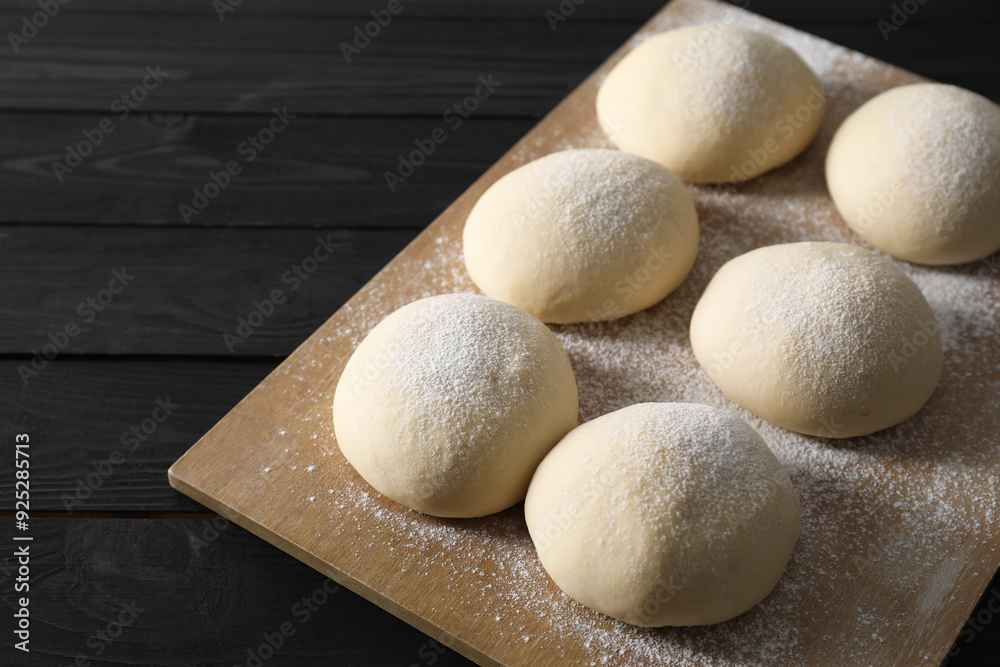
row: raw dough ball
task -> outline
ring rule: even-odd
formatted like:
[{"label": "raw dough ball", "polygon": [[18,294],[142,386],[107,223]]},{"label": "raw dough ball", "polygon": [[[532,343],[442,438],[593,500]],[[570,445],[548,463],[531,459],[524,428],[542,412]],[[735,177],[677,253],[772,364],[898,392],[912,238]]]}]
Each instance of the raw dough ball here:
[{"label": "raw dough ball", "polygon": [[919,288],[893,264],[864,248],[843,244],[809,242],[762,247],[727,262],[713,278],[696,307],[691,322],[691,342],[698,361],[719,388],[735,402],[771,423],[800,433],[831,438],[844,438],[868,434],[901,423],[919,410],[932,394],[942,371],[942,349],[936,318]]},{"label": "raw dough ball", "polygon": [[683,281],[693,265],[698,245],[698,227],[695,206],[683,183],[667,169],[651,161],[616,150],[584,149],[558,152],[524,165],[501,178],[483,194],[469,215],[464,230],[465,263],[474,283],[488,295],[512,304],[547,322],[562,323],[613,319],[645,309],[663,299]]},{"label": "raw dough ball", "polygon": [[362,477],[381,493],[419,512],[446,517],[473,517],[500,511],[523,499],[533,471],[551,447],[577,423],[578,397],[574,374],[559,340],[538,320],[512,306],[481,296],[465,294],[430,297],[416,301],[394,312],[374,328],[350,357],[337,386],[333,406],[334,427],[340,450]]},{"label": "raw dough ball", "polygon": [[815,137],[824,113],[825,100],[819,79],[792,49],[768,35],[737,26],[703,25],[669,31],[645,40],[621,60],[605,79],[597,95],[597,116],[608,137],[622,149],[660,162],[688,182],[740,183],[785,164],[805,149]]},{"label": "raw dough ball", "polygon": [[848,117],[835,134],[826,160],[826,177],[831,196],[848,225],[870,244],[896,257],[913,262],[934,265],[966,263],[1000,251],[1000,107],[984,97],[953,86],[938,84],[915,84],[892,89],[873,98]]},{"label": "raw dough ball", "polygon": [[749,609],[770,594],[785,568],[800,531],[800,503],[784,468],[759,435],[742,420],[721,410],[703,405],[672,403],[644,403],[614,412],[575,428],[547,455],[532,479],[524,508],[528,527],[545,569],[565,593],[591,608],[628,623],[649,627],[702,625],[723,622]]}]

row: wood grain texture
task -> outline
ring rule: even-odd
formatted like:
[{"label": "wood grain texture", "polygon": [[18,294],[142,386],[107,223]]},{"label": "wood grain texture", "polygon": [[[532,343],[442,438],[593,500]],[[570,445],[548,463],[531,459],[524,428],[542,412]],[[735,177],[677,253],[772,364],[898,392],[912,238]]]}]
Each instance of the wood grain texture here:
[{"label": "wood grain texture", "polygon": [[[546,112],[601,61],[603,53],[594,43],[621,43],[656,7],[654,0],[619,3],[584,3],[553,32],[545,13],[558,10],[559,1],[524,1],[508,6],[495,0],[487,3],[411,3],[349,64],[342,55],[340,43],[352,39],[355,27],[371,20],[368,12],[384,4],[352,2],[333,10],[314,2],[297,3],[286,11],[271,3],[244,3],[220,22],[210,3],[182,2],[178,8],[136,7],[119,2],[101,2],[82,10],[76,2],[8,60],[0,89],[0,109],[106,111],[110,102],[138,83],[146,66],[160,64],[172,77],[143,102],[142,111],[268,113],[273,105],[288,105],[294,113],[436,114],[462,96],[478,75],[492,72],[509,86],[482,114],[535,115]],[[999,45],[992,38],[1000,21],[997,4],[974,0],[945,8],[927,4],[898,32],[885,41],[875,22],[891,17],[891,3],[854,2],[825,5],[821,17],[806,5],[789,1],[767,5],[771,16],[854,48],[940,80],[970,87],[1000,100],[1000,84],[992,77],[964,77],[971,63],[982,74],[997,57]],[[955,58],[953,42],[926,38],[940,35],[939,17],[964,14],[973,20],[954,26],[963,46],[962,58]],[[0,33],[17,30],[31,2],[24,2],[0,12]],[[440,20],[446,8],[450,20]]]},{"label": "wood grain texture", "polygon": [[[38,545],[47,551],[40,577],[48,583],[35,611],[53,642],[8,664],[9,634],[0,639],[2,664],[68,666],[84,636],[106,622],[115,592],[127,591],[170,607],[150,613],[160,626],[124,638],[91,664],[107,667],[120,664],[236,665],[226,659],[273,631],[288,615],[288,607],[270,603],[301,584],[288,570],[299,567],[305,591],[324,578],[248,535],[216,542],[220,553],[188,570],[195,587],[178,580],[188,561],[168,557],[198,543],[203,522],[146,521],[135,531],[122,522],[87,518],[85,512],[110,511],[126,516],[149,511],[194,510],[201,506],[168,488],[163,471],[170,461],[241,398],[278,360],[226,365],[212,353],[200,359],[167,356],[219,338],[201,307],[237,312],[224,296],[233,286],[196,246],[203,245],[251,281],[261,279],[249,262],[271,269],[258,237],[236,233],[229,251],[215,230],[177,227],[176,204],[269,114],[260,90],[286,100],[271,78],[283,68],[267,59],[315,62],[330,44],[290,44],[291,16],[356,25],[379,0],[246,0],[234,15],[267,19],[276,38],[247,45],[254,27],[237,27],[233,39],[222,29],[200,44],[186,36],[185,23],[207,36],[216,19],[209,1],[72,0],[55,32],[44,31],[20,57],[3,56],[3,89],[44,113],[17,111],[1,98],[0,223],[70,223],[91,228],[71,236],[94,260],[50,240],[69,234],[62,226],[43,229],[12,246],[0,240],[2,337],[10,320],[27,324],[20,350],[10,337],[7,364],[0,368],[0,424],[5,434],[28,428],[43,440],[44,466],[36,479],[40,507],[61,511],[60,494],[120,446],[121,430],[146,418],[159,394],[177,389],[190,399],[170,422],[124,463],[60,529],[40,529]],[[512,31],[539,21],[555,0],[417,0],[405,12],[417,20],[449,23],[456,39],[428,46],[416,30],[382,37],[393,42],[371,62],[328,81],[333,62],[310,70],[320,80],[315,99],[300,86],[286,95],[309,108],[326,108],[327,118],[303,115],[292,129],[259,158],[262,171],[234,184],[192,227],[347,226],[377,229],[422,228],[619,42],[662,4],[662,0],[589,0],[553,35],[535,30],[524,44],[540,43],[541,68],[531,74],[533,90],[506,98],[502,117],[486,107],[392,198],[376,177],[406,143],[438,123],[437,102],[464,83],[464,71],[448,61],[480,46],[461,36]],[[937,79],[958,83],[998,100],[998,3],[988,0],[925,3],[904,29],[883,41],[874,22],[890,13],[890,3],[865,0],[807,3],[796,0],[751,0],[751,9]],[[24,390],[13,370],[38,343],[33,335],[68,311],[62,296],[99,279],[107,243],[127,257],[147,258],[159,278],[132,318],[116,311],[113,325],[94,329],[75,352],[64,354],[31,390]],[[266,664],[429,665],[428,639],[405,647],[402,638],[416,636],[355,595],[349,609],[304,630]],[[60,185],[46,169],[68,140],[107,115],[110,99],[132,86],[150,57],[176,50],[173,61],[191,64],[180,91],[195,101],[189,109],[164,87],[110,135],[95,156]],[[948,667],[993,667],[1000,652],[1000,625],[989,589],[962,636]],[[297,314],[239,348],[270,355],[289,349],[327,315],[323,297],[289,305]],[[345,259],[345,279],[357,285],[375,273],[366,249],[382,256],[374,235],[355,261]],[[0,27],[11,30],[24,14],[37,11],[36,0],[0,1]],[[305,238],[290,229],[267,237],[281,258]],[[372,118],[342,117],[338,94],[356,108],[375,110]],[[224,620],[229,635],[212,634],[211,622],[192,624],[187,615]],[[178,249],[172,280],[167,262],[149,242]],[[73,357],[145,350],[159,358]],[[131,234],[130,226],[175,225],[157,235]],[[482,40],[491,57],[508,59],[497,38]],[[222,279],[196,290],[195,268]],[[174,35],[158,33],[165,13],[175,14]],[[10,485],[0,486],[0,508],[10,508]],[[185,592],[185,599],[166,597],[165,581]],[[510,70],[534,68],[529,58],[516,57]],[[428,51],[413,64],[402,46]],[[367,171],[367,182],[345,178],[352,168]],[[0,541],[9,541],[7,519],[0,521]],[[365,80],[383,75],[391,76],[391,86]],[[6,463],[0,462],[0,484],[9,481]],[[138,557],[145,542],[160,553]],[[195,415],[185,410],[192,400],[203,406]],[[44,275],[37,287],[23,273]],[[0,229],[4,234],[32,228],[14,226]],[[6,270],[14,262],[23,275]]]},{"label": "wood grain texture", "polygon": [[[71,665],[79,655],[94,667],[121,665],[197,665],[203,667],[247,665],[251,651],[267,657],[267,636],[280,646],[263,664],[270,666],[322,667],[363,664],[426,665],[427,656],[434,656],[437,667],[451,667],[470,664],[394,617],[227,521],[218,518],[205,520],[37,519],[32,526],[36,545],[45,545],[32,558],[32,638],[30,655],[13,651],[13,633],[5,632],[0,640],[4,664],[25,666]],[[0,560],[0,607],[6,616],[15,610],[8,579],[11,563],[6,552]],[[11,521],[0,522],[0,540],[10,544]],[[127,607],[122,630],[108,625],[121,621]],[[103,640],[117,633],[113,642]]]},{"label": "wood grain texture", "polygon": [[[195,665],[202,667],[246,665],[248,649],[256,649],[285,622],[292,622],[295,632],[266,664],[275,666],[324,667],[331,665],[410,665],[444,667],[473,664],[457,654],[434,645],[429,638],[345,588],[335,592],[307,618],[297,603],[325,587],[326,577],[225,520],[133,520],[97,518],[76,519],[39,518],[33,529],[37,543],[47,547],[33,562],[36,579],[34,617],[36,632],[32,653],[15,659],[24,667],[66,666],[82,653],[96,667],[119,665]],[[1000,634],[993,632],[1000,616],[988,610],[995,593],[1000,595],[1000,579],[996,577],[976,611],[993,617],[971,643],[961,639],[948,667],[992,665],[1000,646]],[[144,609],[116,642],[86,641],[118,618],[121,608],[133,602]],[[13,563],[9,553],[0,557],[0,609],[13,612],[8,583]],[[12,634],[0,635],[0,651],[12,651]],[[10,542],[10,523],[0,521],[0,540]],[[93,647],[105,645],[99,657]]]},{"label": "wood grain texture", "polygon": [[[25,361],[0,361],[0,405],[0,428],[4,434],[29,433],[33,443],[31,465],[31,501],[33,510],[78,513],[92,511],[143,512],[156,511],[203,511],[202,507],[168,487],[165,473],[169,465],[276,366],[278,361],[187,361],[167,357],[156,360],[55,360],[25,387],[19,380],[17,367]],[[0,474],[0,510],[14,510],[14,475]],[[157,401],[171,405],[168,413]],[[5,474],[10,470],[5,460],[2,469]]]},{"label": "wood grain texture", "polygon": [[[937,21],[928,17],[926,22],[920,21],[923,10],[901,26],[898,32],[888,32],[889,39],[885,39],[877,24],[878,20],[888,20],[892,13],[891,4],[871,3],[871,7],[881,10],[867,29],[857,30],[857,24],[801,22],[795,27],[934,80],[967,88],[1000,103],[1000,80],[996,75],[996,63],[1000,61],[1000,42],[991,37],[1000,30],[1000,4],[970,10],[968,15],[974,23],[950,23]],[[974,42],[979,45],[973,48],[957,50],[955,44],[970,44]],[[923,8],[932,7],[929,2]]]},{"label": "wood grain texture", "polygon": [[[223,23],[209,10],[201,21],[177,14],[88,13],[52,21],[13,58],[6,60],[7,74],[0,83],[0,109],[48,109],[106,112],[112,101],[142,82],[147,66],[160,66],[170,76],[140,104],[143,111],[268,113],[272,107],[287,105],[292,112],[306,114],[437,114],[468,94],[479,75],[493,74],[507,86],[481,115],[532,115],[554,104],[599,62],[603,54],[590,48],[595,41],[611,38],[618,43],[634,31],[642,20],[576,22],[572,29],[552,31],[542,9],[530,16],[491,18],[460,23],[400,14],[348,63],[340,43],[353,41],[355,28],[372,20],[367,11],[354,17],[242,15],[237,11]],[[4,36],[20,21],[21,14],[8,13],[0,18]]]},{"label": "wood grain texture", "polygon": [[[592,110],[597,78],[621,55],[620,51],[445,211],[439,219],[328,322],[171,469],[172,485],[429,633],[455,641],[456,648],[483,665],[587,663],[609,657],[592,651],[590,637],[621,638],[613,658],[632,665],[657,662],[654,645],[685,638],[698,647],[703,629],[646,633],[624,628],[585,610],[560,606],[560,595],[529,555],[531,548],[516,509],[494,517],[468,522],[445,522],[407,512],[367,490],[332,444],[328,407],[340,369],[360,337],[393,308],[430,293],[469,287],[453,254],[441,249],[458,243],[462,222],[478,195],[502,174],[529,159],[567,145],[602,145]],[[888,575],[893,564],[877,559],[862,576],[834,570],[828,579],[839,585],[808,593],[815,604],[806,613],[764,621],[767,626],[791,624],[803,643],[794,659],[805,664],[932,664],[941,660],[997,566],[997,532],[994,525],[982,534],[958,531],[946,557],[962,564],[945,584],[952,595],[920,597],[922,580],[915,580],[911,589],[896,589]],[[784,171],[756,181],[740,193],[747,198],[805,196],[826,216],[834,216],[820,179],[823,147],[819,146]],[[833,68],[841,68],[835,99],[861,101],[887,86],[918,80],[906,72],[868,63],[865,76],[851,79],[858,57],[840,53]],[[908,621],[890,636],[876,637],[858,621],[856,610],[862,600],[884,610],[897,609]],[[666,8],[659,24],[680,25],[721,13],[721,5],[704,0],[678,0]],[[831,554],[846,554],[865,521],[844,523],[843,532],[816,550]],[[976,377],[955,378],[948,391],[966,392],[968,409],[981,412],[990,408],[974,390]],[[996,444],[994,435],[978,433],[957,444],[955,450],[985,457]],[[715,644],[714,659],[733,659],[751,639],[731,636],[732,643]],[[504,602],[523,594],[523,584],[548,613]],[[742,239],[752,246],[790,239],[786,230],[772,230],[775,238]],[[990,458],[982,480],[993,479],[1000,462]],[[842,101],[829,123],[837,123],[852,108]],[[875,493],[871,511],[893,513]],[[907,559],[939,557],[936,552],[904,554]],[[821,511],[834,512],[840,499],[832,498]],[[973,484],[968,498],[991,489]],[[777,34],[792,37],[786,28],[771,27]],[[918,572],[929,577],[940,563]],[[899,463],[909,474],[917,472],[907,463]],[[275,501],[260,503],[262,491]],[[791,647],[770,644],[779,653]]]},{"label": "wood grain texture", "polygon": [[[7,186],[0,193],[0,222],[148,225],[203,226],[423,228],[461,192],[462,184],[481,173],[534,124],[535,120],[469,118],[456,128],[444,121],[442,108],[434,118],[296,118],[262,150],[254,153],[252,163],[239,148],[269,122],[267,117],[184,114],[131,115],[122,121],[115,114],[4,113],[0,139],[5,148],[0,174]],[[415,141],[425,139],[437,128],[447,129],[447,139],[410,177],[390,190],[384,172],[398,170],[399,157],[415,150]],[[99,146],[70,172],[54,173],[53,162],[67,164],[68,145],[76,146],[84,139],[84,131],[93,132],[106,117],[114,123],[114,132],[104,135]],[[242,169],[200,212],[185,215],[179,206],[195,204],[194,188],[204,192],[212,173],[222,172],[232,160]]]},{"label": "wood grain texture", "polygon": [[[405,14],[447,20],[472,20],[486,18],[534,18],[553,6],[552,0],[482,0],[472,3],[461,0],[424,0],[420,2],[404,0]],[[226,13],[227,20],[238,15],[281,17],[293,16],[358,18],[367,16],[372,9],[381,9],[378,3],[371,0],[339,0],[335,4],[323,0],[260,0],[239,4],[237,12]],[[216,9],[201,0],[175,0],[169,3],[137,3],[130,0],[86,0],[74,6],[79,13],[126,13],[151,15],[170,14],[185,14],[195,17],[209,16],[217,20]],[[656,0],[614,0],[614,2],[590,2],[584,20],[616,18],[643,21],[663,5]],[[0,4],[0,11],[21,12],[35,7],[33,0],[3,0]],[[842,4],[852,5],[855,11],[863,7],[864,0],[853,0]],[[985,0],[963,0],[968,4],[983,3]],[[792,0],[782,0],[779,4],[793,5]]]},{"label": "wood grain texture", "polygon": [[[61,335],[65,340],[61,354],[236,356],[287,355],[415,236],[415,230],[322,229],[248,229],[92,228],[54,227],[0,227],[7,236],[0,245],[0,312],[7,313],[0,331],[0,354],[31,354]],[[119,294],[108,294],[108,286],[117,270],[128,282]],[[78,325],[80,333],[69,338],[63,333],[70,324]]]},{"label": "wood grain texture", "polygon": [[[884,16],[891,8],[891,2],[885,5],[867,0],[840,0],[819,5],[803,3],[798,0],[753,0],[754,7],[764,16],[787,23],[807,21],[816,23],[839,22],[871,23]],[[534,18],[549,10],[558,10],[559,0],[480,0],[474,3],[463,0],[424,0],[408,5],[404,11],[410,15],[451,20],[472,20],[484,18]],[[340,0],[334,4],[323,0],[260,0],[256,2],[244,2],[239,7],[239,14],[273,16],[363,17],[378,4],[368,0]],[[132,0],[87,0],[74,5],[76,12],[152,14],[178,13],[196,16],[215,15],[214,9],[201,0],[175,0],[169,3],[137,3]],[[577,17],[580,21],[617,19],[643,22],[662,7],[660,0],[617,0],[602,2],[590,0],[579,4]],[[996,7],[992,0],[954,0],[948,3],[925,4],[914,21],[973,22],[976,17],[991,16]],[[22,13],[37,6],[33,0],[3,0],[0,4],[0,11]],[[738,5],[748,4],[727,0]]]}]

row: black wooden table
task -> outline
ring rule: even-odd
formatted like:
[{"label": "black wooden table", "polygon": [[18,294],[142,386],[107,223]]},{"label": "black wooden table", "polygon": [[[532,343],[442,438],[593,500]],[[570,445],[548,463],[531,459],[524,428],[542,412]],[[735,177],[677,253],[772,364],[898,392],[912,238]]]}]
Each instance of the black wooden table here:
[{"label": "black wooden table", "polygon": [[[279,551],[169,488],[166,469],[513,143],[659,8],[663,0],[398,0],[178,0],[150,3],[121,0],[5,0],[0,7],[0,238],[0,422],[5,450],[0,465],[0,597],[3,601],[2,665],[458,665],[467,661]],[[750,9],[911,70],[1000,100],[1000,4],[994,1],[750,0]],[[484,75],[502,83],[405,182],[387,184],[386,175]],[[996,578],[952,651],[954,667],[1000,664],[1000,581]],[[27,532],[15,524],[15,447],[19,433],[30,436],[30,518]],[[15,650],[20,575],[14,549],[30,543],[30,654]],[[269,308],[263,301],[277,286],[291,297]],[[311,253],[324,242],[333,248],[321,258]]]}]

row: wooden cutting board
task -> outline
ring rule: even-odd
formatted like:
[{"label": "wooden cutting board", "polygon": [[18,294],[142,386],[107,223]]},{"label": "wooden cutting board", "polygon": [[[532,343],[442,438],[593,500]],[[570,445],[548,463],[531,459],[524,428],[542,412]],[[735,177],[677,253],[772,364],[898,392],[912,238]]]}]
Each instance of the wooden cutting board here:
[{"label": "wooden cutting board", "polygon": [[[795,435],[762,422],[721,396],[694,361],[686,335],[691,310],[714,271],[726,260],[757,246],[801,240],[829,240],[862,244],[837,217],[823,185],[823,159],[834,129],[857,106],[882,90],[922,78],[713,0],[676,0],[658,14],[504,156],[169,470],[172,486],[483,665],[939,665],[1000,562],[1000,427],[994,402],[998,393],[1000,267],[997,258],[959,268],[928,269],[897,263],[923,287],[942,325],[947,367],[938,391],[921,413],[902,425],[865,438],[831,441]],[[348,356],[368,331],[391,311],[424,295],[475,290],[464,271],[461,255],[461,226],[478,196],[499,177],[531,159],[568,147],[609,146],[595,122],[594,97],[603,75],[644,36],[674,27],[720,22],[747,25],[773,34],[800,52],[821,77],[830,103],[817,141],[793,163],[740,187],[692,186],[703,234],[696,269],[678,291],[648,311],[613,323],[554,327],[571,357],[580,387],[582,420],[646,399],[710,402],[740,414],[757,428],[788,467],[803,501],[804,532],[784,577],[766,602],[731,622],[704,628],[646,630],[627,626],[587,610],[562,594],[541,570],[527,534],[520,505],[498,515],[474,520],[440,520],[412,512],[381,497],[361,480],[338,452],[329,410],[337,380]],[[428,643],[413,661],[431,665],[436,645]]]}]

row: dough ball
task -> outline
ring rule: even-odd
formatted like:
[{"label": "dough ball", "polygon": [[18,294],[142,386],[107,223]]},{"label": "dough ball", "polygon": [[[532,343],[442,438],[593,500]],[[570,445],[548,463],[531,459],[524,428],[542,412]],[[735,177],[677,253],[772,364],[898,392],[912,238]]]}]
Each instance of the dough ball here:
[{"label": "dough ball", "polygon": [[701,25],[668,31],[645,40],[621,60],[609,74],[597,94],[597,116],[607,136],[621,149],[661,162],[685,181],[704,183],[741,183],[789,162],[809,145],[817,133],[824,113],[825,99],[819,79],[792,49],[768,35],[737,26]]},{"label": "dough ball", "polygon": [[583,604],[625,622],[646,627],[703,625],[721,622],[737,616],[765,598],[778,582],[800,533],[800,502],[785,470],[759,435],[746,422],[724,411],[704,405],[673,403],[644,403],[607,414],[574,429],[545,458],[532,479],[525,505],[526,522],[544,568],[563,591]]},{"label": "dough ball", "polygon": [[509,305],[480,295],[440,295],[416,301],[392,313],[372,330],[349,359],[336,389],[333,405],[334,428],[340,449],[361,476],[379,492],[417,511],[444,517],[475,517],[497,512],[522,500],[534,469],[551,447],[577,423],[578,397],[574,374],[559,340],[537,319]]},{"label": "dough ball", "polygon": [[810,242],[761,247],[727,262],[713,278],[695,308],[691,323],[691,342],[698,361],[718,387],[736,403],[773,424],[804,434],[833,438],[844,438],[868,434],[901,423],[919,410],[932,394],[942,371],[942,349],[936,318],[922,293],[913,281],[887,260],[864,248],[843,244]]},{"label": "dough ball", "polygon": [[857,109],[837,130],[827,155],[826,178],[832,198],[849,227],[874,246],[903,260],[930,265],[957,264],[978,260],[1000,250],[1000,106],[976,94],[953,86],[927,83],[899,87],[880,94]]},{"label": "dough ball", "polygon": [[614,319],[642,310],[662,300],[684,280],[694,263],[698,245],[698,224],[694,204],[683,183],[666,168],[643,158],[612,149],[582,149],[554,153],[520,167],[501,178],[483,194],[467,218],[464,233],[464,252],[467,269],[475,284],[487,295],[511,303],[546,322],[563,323]]}]

